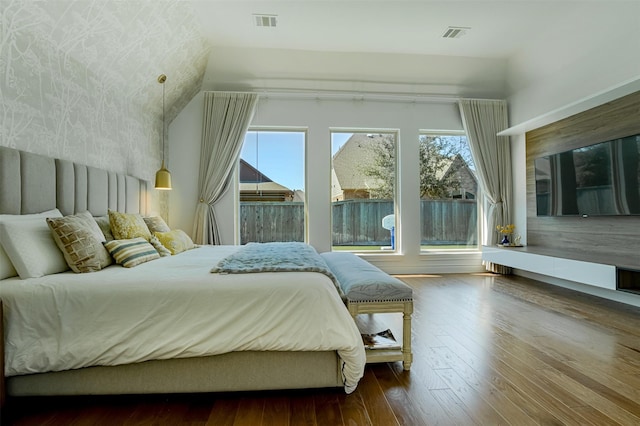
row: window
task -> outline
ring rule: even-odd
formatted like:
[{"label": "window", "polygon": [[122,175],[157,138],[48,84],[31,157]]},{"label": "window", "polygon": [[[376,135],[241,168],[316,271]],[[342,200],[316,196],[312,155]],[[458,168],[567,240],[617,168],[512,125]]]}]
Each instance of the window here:
[{"label": "window", "polygon": [[368,251],[395,250],[395,229],[396,157],[396,133],[386,132],[339,132],[335,131],[331,133],[332,153],[331,193],[332,207],[332,245],[334,250]]},{"label": "window", "polygon": [[305,131],[271,130],[249,130],[246,135],[239,163],[239,186],[240,207],[239,211],[240,243],[245,244],[249,242],[305,241],[304,162]]},{"label": "window", "polygon": [[473,161],[466,136],[458,133],[424,133],[419,136],[421,228],[421,250],[438,249],[478,248],[478,182]]}]

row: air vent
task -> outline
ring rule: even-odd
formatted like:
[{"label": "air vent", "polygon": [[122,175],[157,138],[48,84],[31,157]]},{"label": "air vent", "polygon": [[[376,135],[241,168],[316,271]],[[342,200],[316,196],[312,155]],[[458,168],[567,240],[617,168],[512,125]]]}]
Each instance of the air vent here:
[{"label": "air vent", "polygon": [[455,27],[449,26],[442,36],[443,38],[447,38],[451,39],[460,38],[464,35],[465,35],[468,30],[470,30],[470,27]]},{"label": "air vent", "polygon": [[272,27],[270,28],[276,27],[277,23],[277,15],[271,15],[255,14],[253,15],[255,24],[258,27]]}]

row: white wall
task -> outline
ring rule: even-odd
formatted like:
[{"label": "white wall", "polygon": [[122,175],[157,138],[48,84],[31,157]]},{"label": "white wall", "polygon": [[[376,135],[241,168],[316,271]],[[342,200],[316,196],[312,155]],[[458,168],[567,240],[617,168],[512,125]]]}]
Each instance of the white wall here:
[{"label": "white wall", "polygon": [[[539,37],[529,46],[509,59],[507,71],[511,125],[515,125],[606,91],[623,83],[640,79],[640,1],[622,1],[618,2],[583,2],[576,11],[576,15],[567,20],[566,31],[562,34],[541,32]],[[591,13],[590,9],[596,9],[599,13]]]},{"label": "white wall", "polygon": [[[408,273],[432,273],[481,271],[480,253],[419,254],[419,224],[418,140],[419,130],[461,130],[462,126],[457,104],[452,100],[435,100],[431,102],[388,101],[355,99],[313,99],[287,98],[273,96],[260,98],[252,125],[307,128],[306,163],[305,171],[308,220],[308,242],[321,252],[331,249],[330,214],[330,166],[331,156],[330,129],[335,128],[398,130],[399,136],[399,156],[402,166],[399,179],[401,197],[399,201],[399,228],[397,232],[398,254],[377,254],[366,257],[389,272]],[[204,96],[200,93],[173,122],[170,129],[170,158],[174,189],[170,196],[169,225],[191,232],[197,196],[197,172]],[[237,195],[231,190],[215,208],[221,225],[223,244],[236,244],[235,216]]]}]

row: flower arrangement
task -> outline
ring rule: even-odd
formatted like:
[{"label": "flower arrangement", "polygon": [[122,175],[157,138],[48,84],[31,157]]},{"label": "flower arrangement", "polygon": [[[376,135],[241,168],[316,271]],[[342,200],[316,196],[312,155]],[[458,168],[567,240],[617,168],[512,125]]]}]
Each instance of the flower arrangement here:
[{"label": "flower arrangement", "polygon": [[509,240],[509,235],[513,234],[515,230],[515,225],[513,224],[510,224],[506,225],[497,225],[496,228],[499,233],[503,235],[503,237],[501,241],[500,242],[501,245],[505,245],[507,246],[511,244]]},{"label": "flower arrangement", "polygon": [[512,234],[515,230],[515,225],[513,224],[509,224],[507,225],[497,225],[496,229],[497,229],[500,234],[504,234],[507,235]]}]

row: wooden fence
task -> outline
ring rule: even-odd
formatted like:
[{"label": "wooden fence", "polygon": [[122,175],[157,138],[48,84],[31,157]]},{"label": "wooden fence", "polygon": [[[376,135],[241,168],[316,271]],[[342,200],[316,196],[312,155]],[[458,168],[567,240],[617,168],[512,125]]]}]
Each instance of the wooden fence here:
[{"label": "wooden fence", "polygon": [[296,241],[303,242],[305,238],[305,220],[304,203],[300,202],[240,202],[240,229],[241,245],[250,242],[277,242]]},{"label": "wooden fence", "polygon": [[[390,245],[390,231],[381,227],[383,217],[393,214],[393,202],[388,200],[347,200],[332,203],[332,227],[333,245],[343,246]],[[300,202],[240,202],[240,222],[241,244],[256,241],[264,242],[283,241],[304,241],[304,223],[305,217],[304,204]],[[422,210],[421,245],[477,245],[477,204],[475,200],[422,200],[421,205]]]}]

